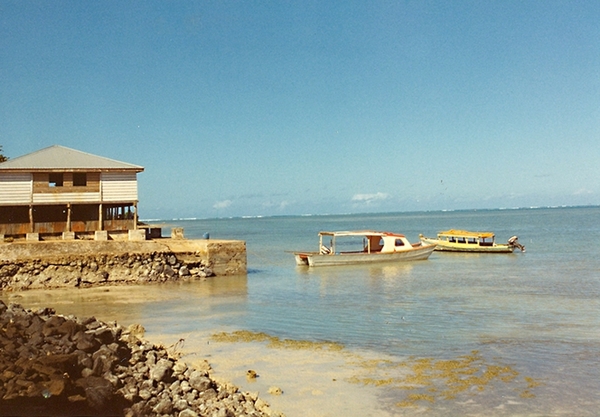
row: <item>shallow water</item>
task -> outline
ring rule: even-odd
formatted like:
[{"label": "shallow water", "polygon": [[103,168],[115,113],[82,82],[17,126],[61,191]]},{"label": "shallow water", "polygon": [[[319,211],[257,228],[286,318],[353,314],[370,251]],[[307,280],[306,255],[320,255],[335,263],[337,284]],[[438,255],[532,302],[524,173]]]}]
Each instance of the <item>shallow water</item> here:
[{"label": "shallow water", "polygon": [[[1,299],[20,302],[26,307],[51,306],[63,313],[145,325],[148,337],[185,335],[202,343],[214,332],[242,330],[261,332],[283,339],[338,342],[361,358],[370,358],[369,367],[355,359],[344,366],[354,368],[352,386],[364,387],[365,395],[375,392],[382,408],[377,415],[448,415],[526,415],[594,416],[600,408],[600,263],[597,244],[600,239],[600,207],[568,208],[331,216],[284,217],[174,221],[170,224],[184,227],[187,238],[201,238],[207,231],[212,238],[239,239],[247,241],[249,275],[223,277],[202,282],[141,287],[45,291],[1,295]],[[295,267],[293,256],[285,250],[316,249],[319,230],[348,230],[364,228],[402,232],[415,242],[419,233],[434,236],[437,231],[452,228],[495,231],[499,243],[516,234],[527,249],[526,253],[483,255],[434,252],[429,260],[393,265],[315,268]],[[290,417],[298,410],[284,409]]]}]

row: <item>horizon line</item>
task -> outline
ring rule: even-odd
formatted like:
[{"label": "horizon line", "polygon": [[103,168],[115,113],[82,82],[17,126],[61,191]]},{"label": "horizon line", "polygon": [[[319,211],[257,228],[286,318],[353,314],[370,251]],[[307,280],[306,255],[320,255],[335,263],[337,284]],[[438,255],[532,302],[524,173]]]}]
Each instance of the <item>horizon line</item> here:
[{"label": "horizon line", "polygon": [[600,207],[598,204],[590,204],[588,205],[563,205],[541,206],[517,207],[482,208],[460,209],[446,209],[428,210],[406,211],[378,212],[359,212],[337,213],[309,214],[311,213],[301,214],[288,214],[266,215],[244,215],[213,217],[188,217],[162,218],[140,219],[141,222],[192,221],[204,220],[245,219],[273,218],[282,217],[316,217],[339,216],[366,215],[371,215],[394,214],[400,213],[404,214],[411,213],[435,213],[479,211],[496,211],[519,210],[553,209],[570,208],[587,208]]}]

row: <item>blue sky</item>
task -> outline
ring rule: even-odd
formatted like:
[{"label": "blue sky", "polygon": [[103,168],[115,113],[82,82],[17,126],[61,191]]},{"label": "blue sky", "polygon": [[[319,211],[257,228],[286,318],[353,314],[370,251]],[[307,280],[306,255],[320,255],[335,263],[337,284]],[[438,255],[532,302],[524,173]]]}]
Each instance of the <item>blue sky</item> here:
[{"label": "blue sky", "polygon": [[596,1],[176,1],[0,1],[0,143],[6,156],[15,157],[56,144],[146,167],[138,176],[141,218],[206,217],[344,213],[600,204],[600,2]]}]

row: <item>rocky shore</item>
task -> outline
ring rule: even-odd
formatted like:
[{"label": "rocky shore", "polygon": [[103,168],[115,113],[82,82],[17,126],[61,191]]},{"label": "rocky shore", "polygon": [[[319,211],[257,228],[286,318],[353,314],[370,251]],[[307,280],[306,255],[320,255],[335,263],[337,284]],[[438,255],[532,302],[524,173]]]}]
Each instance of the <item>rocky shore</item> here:
[{"label": "rocky shore", "polygon": [[212,378],[210,366],[207,362],[192,368],[177,356],[177,345],[168,348],[154,345],[144,339],[142,326],[133,325],[126,329],[115,323],[101,322],[92,317],[86,319],[59,315],[49,308],[33,311],[16,304],[7,305],[0,300],[0,416],[32,416],[47,415],[74,416],[168,416],[185,417],[204,416],[217,417],[240,416],[274,416],[268,405],[255,394],[243,392],[231,384]]},{"label": "rocky shore", "polygon": [[199,258],[187,259],[178,254],[166,252],[154,252],[145,254],[135,253],[107,254],[85,254],[58,256],[52,258],[19,260],[8,260],[0,261],[0,291],[15,291],[31,289],[70,287],[85,287],[107,285],[132,284],[203,279],[214,275],[213,270]]}]

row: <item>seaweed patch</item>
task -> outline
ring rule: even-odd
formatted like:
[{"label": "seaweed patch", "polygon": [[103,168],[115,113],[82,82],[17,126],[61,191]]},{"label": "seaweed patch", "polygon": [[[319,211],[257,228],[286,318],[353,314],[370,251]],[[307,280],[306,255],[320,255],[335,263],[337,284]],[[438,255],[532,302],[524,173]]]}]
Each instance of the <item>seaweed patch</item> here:
[{"label": "seaweed patch", "polygon": [[394,363],[384,359],[378,363],[372,360],[361,362],[357,364],[378,377],[353,377],[350,382],[376,386],[387,386],[407,392],[402,400],[395,404],[399,407],[417,407],[434,403],[441,400],[454,400],[460,395],[473,396],[499,384],[515,384],[521,398],[535,398],[532,389],[543,384],[530,377],[518,378],[520,373],[512,367],[504,364],[487,363],[478,351],[473,351],[469,354],[452,359],[412,358],[405,361]]},{"label": "seaweed patch", "polygon": [[326,341],[319,342],[311,341],[287,339],[281,339],[278,337],[269,335],[263,332],[254,332],[243,330],[229,332],[231,333],[224,332],[213,334],[211,340],[230,343],[241,342],[265,342],[270,348],[278,348],[302,350],[323,350],[340,351],[344,349],[343,345],[339,343]]},{"label": "seaweed patch", "polygon": [[402,361],[396,361],[388,359],[365,359],[358,355],[345,351],[343,345],[335,342],[319,342],[278,338],[265,333],[240,330],[241,331],[215,333],[211,336],[211,340],[230,343],[243,342],[255,342],[266,343],[268,347],[301,350],[323,350],[344,352],[349,363],[358,368],[361,375],[355,375],[348,379],[350,383],[394,389],[402,393],[402,399],[394,404],[398,407],[426,407],[440,401],[463,399],[481,394],[485,391],[503,386],[513,390],[522,399],[535,398],[534,389],[544,384],[528,376],[520,378],[519,372],[510,365],[488,362],[477,349],[468,354],[449,359],[420,358],[412,357]]}]

